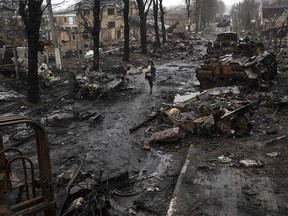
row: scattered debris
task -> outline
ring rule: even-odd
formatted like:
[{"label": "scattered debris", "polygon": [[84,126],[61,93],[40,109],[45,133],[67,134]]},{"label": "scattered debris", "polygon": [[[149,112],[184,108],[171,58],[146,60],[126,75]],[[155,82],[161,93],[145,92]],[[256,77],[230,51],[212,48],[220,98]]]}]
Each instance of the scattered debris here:
[{"label": "scattered debris", "polygon": [[284,135],[270,140],[267,142],[266,141],[266,145],[270,145],[276,142],[277,141],[281,140],[287,137],[285,136],[287,135]]},{"label": "scattered debris", "polygon": [[147,123],[151,121],[157,117],[158,116],[158,112],[153,114],[150,116],[150,117],[137,125],[129,129],[129,133],[130,131],[131,133],[137,130],[143,126]]},{"label": "scattered debris", "polygon": [[146,150],[150,150],[151,148],[150,144],[148,143],[146,143],[143,145],[143,149]]},{"label": "scattered debris", "polygon": [[155,192],[156,190],[156,192],[160,191],[158,187],[148,187],[146,190],[149,192]]},{"label": "scattered debris", "polygon": [[[135,187],[137,186],[132,186],[134,183],[146,180],[154,177],[158,175],[158,171],[150,174],[144,175],[140,172],[138,176],[129,177],[128,172],[124,172],[117,176],[103,180],[101,179],[104,171],[101,171],[98,178],[94,180],[89,178],[85,180],[91,180],[85,183],[85,182],[76,183],[77,189],[74,189],[74,192],[69,194],[65,199],[61,206],[61,210],[58,215],[70,215],[77,212],[78,214],[89,215],[89,213],[94,211],[100,213],[97,215],[101,215],[100,212],[105,215],[109,215],[108,212],[113,211],[114,206],[113,205],[114,201],[111,195],[124,196],[133,196],[139,193],[145,189]],[[146,187],[153,191],[159,191],[158,187]],[[91,208],[92,205],[96,208]],[[81,179],[81,175],[79,175],[80,180]],[[82,183],[84,187],[81,187]],[[104,214],[105,211],[108,214]]]},{"label": "scattered debris", "polygon": [[[208,107],[201,105],[198,108],[199,116],[197,119],[197,115],[190,112],[189,114],[183,110],[187,109],[189,107],[197,105],[198,98],[189,98],[188,100],[174,105],[180,109],[178,110],[182,110],[180,115],[176,116],[173,116],[166,114],[170,111],[165,112],[165,104],[161,111],[161,116],[164,121],[172,125],[175,125],[183,129],[192,133],[200,134],[204,135],[215,136],[219,134],[233,135],[238,136],[242,136],[250,134],[252,126],[246,114],[251,111],[258,107],[259,102],[253,102],[232,111],[227,110],[219,105]],[[211,103],[211,99],[207,101]],[[195,96],[199,97],[198,95]],[[205,103],[204,101],[201,102]]]},{"label": "scattered debris", "polygon": [[94,71],[90,72],[88,67],[85,72],[85,74],[77,75],[76,78],[75,82],[74,93],[79,93],[81,98],[82,97],[94,99],[100,97],[104,94],[115,90],[121,87],[125,80],[121,78],[121,76],[113,74],[109,74],[101,72],[96,72]]},{"label": "scattered debris", "polygon": [[256,160],[244,159],[246,160],[241,160],[240,163],[241,164],[245,166],[246,167],[260,167],[264,165],[260,162],[262,161]]},{"label": "scattered debris", "polygon": [[178,116],[180,114],[180,110],[176,108],[173,108],[171,109],[166,113],[170,116]]},{"label": "scattered debris", "polygon": [[282,155],[281,152],[273,152],[265,154],[270,157],[277,157]]},{"label": "scattered debris", "polygon": [[54,79],[54,76],[52,72],[46,63],[42,63],[38,69],[38,75],[43,79],[42,82],[44,82],[47,86],[49,82],[53,79]]},{"label": "scattered debris", "polygon": [[175,142],[180,139],[181,136],[180,129],[179,127],[173,127],[175,128],[167,129],[159,132],[153,133],[149,140],[149,143],[158,142],[166,143],[169,142]]},{"label": "scattered debris", "polygon": [[229,163],[233,160],[232,159],[223,155],[222,155],[218,157],[218,160],[222,163]]},{"label": "scattered debris", "polygon": [[63,180],[68,180],[72,179],[73,176],[75,171],[71,170],[66,170],[68,171],[65,171],[56,177],[60,180],[62,179]]}]

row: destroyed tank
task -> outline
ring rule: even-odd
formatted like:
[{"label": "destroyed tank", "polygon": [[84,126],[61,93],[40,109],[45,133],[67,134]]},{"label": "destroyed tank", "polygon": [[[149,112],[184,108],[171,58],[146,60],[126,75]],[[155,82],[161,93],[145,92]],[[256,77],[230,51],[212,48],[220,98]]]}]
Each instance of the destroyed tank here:
[{"label": "destroyed tank", "polygon": [[196,77],[200,83],[200,89],[207,89],[215,87],[237,85],[244,85],[250,88],[261,87],[268,87],[271,80],[274,79],[277,74],[277,63],[276,56],[272,53],[268,52],[264,52],[262,58],[261,62],[259,62],[254,66],[249,68],[245,67],[245,63],[249,61],[249,57],[244,57],[236,59],[233,59],[232,55],[223,56],[217,61],[206,63],[202,65],[196,69]]},{"label": "destroyed tank", "polygon": [[218,34],[215,42],[209,41],[206,46],[207,46],[206,52],[207,51],[206,59],[213,58],[218,58],[223,55],[232,54],[240,56],[245,56],[249,57],[253,55],[254,48],[255,42],[250,40],[247,36],[244,40],[239,40],[238,37],[237,33],[233,32],[223,32],[225,33]]}]

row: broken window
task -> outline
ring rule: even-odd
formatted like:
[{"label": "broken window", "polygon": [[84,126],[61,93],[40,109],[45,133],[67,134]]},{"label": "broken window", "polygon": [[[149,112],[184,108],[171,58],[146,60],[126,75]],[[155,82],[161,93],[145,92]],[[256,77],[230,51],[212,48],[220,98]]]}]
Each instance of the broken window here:
[{"label": "broken window", "polygon": [[71,25],[75,23],[75,18],[73,17],[68,17],[68,24],[69,24]]},{"label": "broken window", "polygon": [[107,9],[108,15],[115,15],[115,12],[114,8],[109,8]]},{"label": "broken window", "polygon": [[72,40],[76,40],[76,33],[74,31],[72,34]]},{"label": "broken window", "polygon": [[85,32],[82,32],[82,35],[83,39],[89,39],[89,33],[87,31],[83,31]]},{"label": "broken window", "polygon": [[65,16],[64,18],[64,22],[66,23],[67,22],[67,18]]},{"label": "broken window", "polygon": [[115,28],[115,22],[108,22],[108,28]]},{"label": "broken window", "polygon": [[88,9],[84,9],[83,11],[83,15],[86,16],[90,16],[90,10]]}]

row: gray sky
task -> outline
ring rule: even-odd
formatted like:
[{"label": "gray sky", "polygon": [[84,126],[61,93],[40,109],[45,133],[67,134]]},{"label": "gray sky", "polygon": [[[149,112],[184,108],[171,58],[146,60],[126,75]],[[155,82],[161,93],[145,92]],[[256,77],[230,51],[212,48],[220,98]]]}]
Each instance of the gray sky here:
[{"label": "gray sky", "polygon": [[[163,4],[168,7],[171,6],[176,6],[180,4],[184,4],[184,0],[163,0]],[[52,2],[53,4],[65,1],[65,5],[70,5],[75,3],[75,1],[73,0],[52,0]],[[240,1],[241,0],[223,0],[225,4],[230,5],[231,5]]]},{"label": "gray sky", "polygon": [[[166,6],[176,6],[180,4],[184,4],[183,2],[186,0],[163,0],[163,4]],[[227,5],[231,5],[235,3],[242,1],[240,0],[221,0]]]}]

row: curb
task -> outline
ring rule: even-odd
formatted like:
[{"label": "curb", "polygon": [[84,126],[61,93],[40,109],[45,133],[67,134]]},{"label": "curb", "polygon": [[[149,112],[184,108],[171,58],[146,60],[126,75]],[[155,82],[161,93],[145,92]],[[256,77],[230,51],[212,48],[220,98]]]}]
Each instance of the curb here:
[{"label": "curb", "polygon": [[191,144],[188,151],[185,161],[180,173],[174,190],[170,203],[166,216],[178,216],[176,207],[178,203],[178,197],[180,192],[180,188],[183,180],[184,174],[185,176],[189,163],[190,165],[190,160],[192,159],[192,155],[196,152],[196,150],[193,144]]}]

